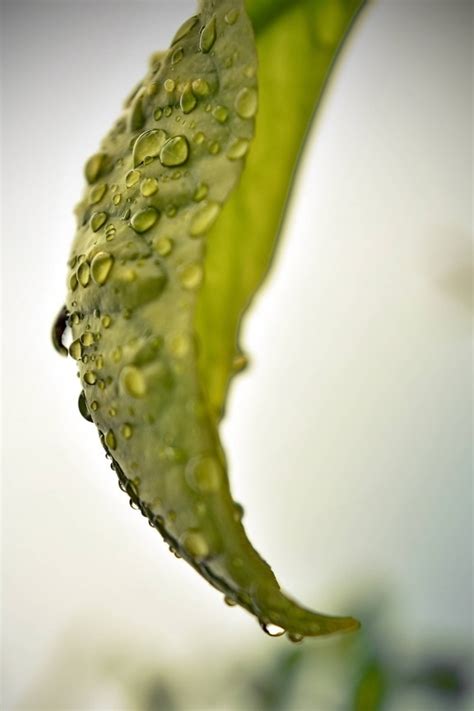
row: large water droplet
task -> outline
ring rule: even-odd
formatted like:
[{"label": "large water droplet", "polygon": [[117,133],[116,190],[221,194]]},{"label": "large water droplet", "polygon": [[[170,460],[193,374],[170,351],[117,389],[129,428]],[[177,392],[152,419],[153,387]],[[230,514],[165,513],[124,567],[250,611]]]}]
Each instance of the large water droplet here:
[{"label": "large water droplet", "polygon": [[167,140],[162,147],[160,153],[160,160],[163,165],[168,167],[177,166],[185,163],[188,158],[189,152],[189,145],[186,138],[181,135],[179,135]]},{"label": "large water droplet", "polygon": [[89,263],[85,261],[80,264],[77,270],[77,278],[82,287],[86,287],[90,280],[90,267]]},{"label": "large water droplet", "polygon": [[90,225],[93,232],[96,232],[104,225],[108,218],[107,212],[96,212],[92,214],[90,221]]},{"label": "large water droplet", "polygon": [[235,100],[235,109],[240,117],[248,119],[253,117],[257,111],[258,101],[256,89],[244,87],[238,93]]},{"label": "large water droplet", "polygon": [[159,218],[160,214],[156,208],[150,206],[138,211],[132,216],[130,224],[135,231],[140,234],[145,232],[155,225]]},{"label": "large water droplet", "polygon": [[75,339],[71,344],[69,348],[69,352],[72,357],[76,360],[80,359],[82,355],[82,347],[81,343],[79,339]]},{"label": "large water droplet", "polygon": [[166,140],[167,136],[166,132],[161,129],[152,129],[142,133],[135,142],[133,149],[133,164],[135,168],[140,164],[144,162],[147,157],[152,159],[158,156],[162,147]]},{"label": "large water droplet", "polygon": [[216,18],[214,15],[204,27],[201,33],[200,38],[199,44],[200,48],[203,53],[208,53],[211,49],[216,39]]},{"label": "large water droplet", "polygon": [[107,281],[113,265],[114,259],[112,255],[103,251],[96,254],[91,263],[91,275],[94,282],[99,285],[103,285]]},{"label": "large water droplet", "polygon": [[183,113],[187,114],[191,112],[195,108],[197,101],[191,89],[191,84],[187,83],[181,95],[180,100],[180,106]]},{"label": "large water droplet", "polygon": [[274,637],[279,637],[285,633],[285,629],[279,626],[272,623],[267,623],[260,620],[259,622],[260,626],[265,633],[269,636]]},{"label": "large water droplet", "polygon": [[147,392],[146,382],[143,374],[140,369],[129,365],[122,368],[120,375],[120,385],[123,391],[128,395],[134,398],[141,398],[145,396]]}]

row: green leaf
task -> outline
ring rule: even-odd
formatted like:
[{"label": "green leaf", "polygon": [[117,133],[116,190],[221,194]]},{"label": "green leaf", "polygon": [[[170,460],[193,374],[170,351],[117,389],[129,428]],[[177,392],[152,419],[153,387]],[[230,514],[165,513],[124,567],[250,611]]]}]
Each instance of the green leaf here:
[{"label": "green leaf", "polygon": [[247,362],[238,344],[238,333],[241,320],[269,268],[276,246],[297,164],[312,117],[341,44],[364,0],[247,0],[247,6],[256,34],[259,69],[259,107],[256,126],[256,137],[249,153],[241,183],[226,205],[218,221],[208,237],[206,261],[206,280],[199,296],[196,321],[200,345],[200,368],[211,406],[217,418],[222,417],[230,379]]},{"label": "green leaf", "polygon": [[[294,164],[312,109],[338,45],[355,10],[356,3],[255,3],[250,6],[259,35],[261,105],[258,114],[258,135],[240,187],[233,195],[253,139],[258,105],[256,51],[252,27],[241,0],[203,0],[200,14],[187,21],[177,32],[168,51],[154,54],[148,74],[127,99],[124,113],[85,166],[86,193],[77,208],[78,226],[69,262],[67,313],[73,339],[69,352],[76,359],[83,390],[79,400],[80,414],[94,422],[124,491],[170,545],[233,604],[239,604],[255,615],[267,634],[287,633],[292,640],[358,628],[354,619],[330,617],[304,609],[283,594],[270,567],[250,545],[241,522],[242,510],[231,497],[224,454],[219,442],[216,413],[221,411],[230,372],[235,368],[235,339],[240,315],[267,269]],[[61,351],[65,315],[62,311],[53,330],[56,347]]]}]

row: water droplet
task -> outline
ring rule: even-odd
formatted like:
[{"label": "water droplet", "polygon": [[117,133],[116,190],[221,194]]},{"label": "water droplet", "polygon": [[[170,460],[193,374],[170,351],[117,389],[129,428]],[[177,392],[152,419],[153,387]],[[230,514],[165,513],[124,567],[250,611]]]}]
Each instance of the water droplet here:
[{"label": "water droplet", "polygon": [[196,189],[193,195],[193,200],[197,202],[199,202],[203,200],[207,195],[208,191],[208,187],[205,183],[201,183]]},{"label": "water droplet", "polygon": [[120,375],[120,386],[125,393],[134,398],[140,398],[145,396],[147,392],[146,382],[143,374],[139,368],[129,365],[122,368]]},{"label": "water droplet", "polygon": [[205,558],[209,553],[209,547],[207,542],[203,535],[198,530],[189,530],[182,536],[182,545],[188,554],[196,558]]},{"label": "water droplet", "polygon": [[211,455],[200,455],[189,460],[187,465],[185,474],[187,482],[194,490],[204,493],[213,493],[219,490],[223,479],[224,473],[222,467],[217,459]]},{"label": "water droplet", "polygon": [[91,275],[94,282],[100,286],[104,284],[108,278],[113,265],[114,259],[112,255],[107,252],[102,251],[97,253],[93,259],[91,265]]},{"label": "water droplet", "polygon": [[77,278],[80,284],[84,287],[88,285],[90,278],[90,267],[88,262],[82,262],[79,266],[77,270]]},{"label": "water droplet", "polygon": [[113,362],[116,363],[120,362],[120,361],[122,357],[122,348],[118,345],[112,352],[111,354]]},{"label": "water droplet", "polygon": [[190,230],[190,234],[193,238],[201,235],[208,231],[215,221],[220,211],[220,204],[213,202],[208,202],[203,204],[196,212],[191,222]]},{"label": "water droplet", "polygon": [[125,182],[127,187],[129,188],[134,186],[139,180],[141,176],[141,175],[140,171],[132,169],[132,170],[128,171],[125,178]]},{"label": "water droplet", "polygon": [[174,65],[178,64],[182,59],[184,55],[184,49],[181,47],[177,47],[174,51],[171,56],[171,64]]},{"label": "water droplet", "polygon": [[76,360],[80,359],[82,355],[82,347],[81,343],[79,339],[75,339],[71,344],[69,348],[69,352],[72,357]]},{"label": "water droplet", "polygon": [[105,441],[109,449],[115,450],[117,446],[117,443],[115,435],[113,431],[114,430],[109,430],[106,435],[105,437]]},{"label": "water droplet", "polygon": [[102,318],[101,322],[104,328],[106,328],[106,329],[110,327],[112,323],[112,319],[110,315],[106,314],[102,317]]},{"label": "water droplet", "polygon": [[241,353],[237,353],[234,357],[232,361],[232,370],[236,373],[240,372],[245,369],[248,365],[248,357]]},{"label": "water droplet", "polygon": [[129,125],[131,131],[135,131],[140,130],[143,126],[145,122],[145,115],[143,109],[143,96],[144,92],[142,90],[135,100],[131,109],[129,116]]},{"label": "water droplet", "polygon": [[102,183],[97,185],[92,188],[89,194],[89,198],[90,204],[95,204],[101,201],[105,194],[107,190],[107,183]]},{"label": "water droplet", "polygon": [[91,410],[96,411],[99,409],[99,403],[95,400],[91,402]]},{"label": "water droplet", "polygon": [[245,156],[248,150],[249,146],[249,140],[241,138],[236,138],[230,145],[226,155],[231,160],[236,160]]},{"label": "water droplet", "polygon": [[101,152],[95,154],[89,158],[85,165],[84,171],[87,181],[91,184],[95,182],[105,169],[107,154]]},{"label": "water droplet", "polygon": [[241,504],[234,502],[234,506],[233,517],[236,522],[238,522],[242,521],[244,514],[244,510]]},{"label": "water droplet", "polygon": [[185,289],[191,290],[195,289],[202,283],[203,277],[203,270],[200,264],[196,263],[190,263],[182,268],[179,274],[180,281],[182,285]]},{"label": "water droplet", "polygon": [[192,81],[192,90],[195,95],[201,98],[208,96],[211,92],[209,83],[205,79],[199,78]]},{"label": "water droplet", "polygon": [[170,350],[173,355],[178,358],[184,358],[189,352],[191,348],[191,339],[185,334],[177,334],[170,339]]},{"label": "water droplet", "polygon": [[77,288],[78,284],[78,280],[76,274],[72,273],[69,278],[69,282],[68,282],[70,290],[73,291]]},{"label": "water droplet", "polygon": [[178,30],[175,35],[172,41],[172,45],[178,41],[183,38],[189,33],[191,29],[193,29],[199,20],[199,16],[193,16],[184,22]]},{"label": "water droplet", "polygon": [[199,44],[200,49],[204,53],[208,53],[211,49],[216,39],[216,18],[214,15],[204,27],[201,32]]},{"label": "water droplet", "polygon": [[93,385],[96,383],[97,379],[96,373],[93,371],[86,371],[84,375],[84,381],[89,385]]},{"label": "water droplet", "polygon": [[260,620],[259,622],[260,626],[264,632],[268,635],[272,637],[279,637],[285,633],[285,629],[279,626],[272,623],[266,623]]},{"label": "water droplet", "polygon": [[118,194],[114,195],[112,200],[114,205],[119,205],[122,199],[122,195],[120,193],[116,193]]},{"label": "water droplet", "polygon": [[95,362],[97,369],[102,369],[104,365],[104,359],[102,355],[100,353],[97,357]]},{"label": "water droplet", "polygon": [[146,94],[149,96],[153,96],[157,94],[159,89],[159,85],[155,82],[151,82],[146,88]]},{"label": "water droplet", "polygon": [[294,643],[299,643],[303,641],[304,637],[302,634],[293,632],[289,632],[288,631],[287,636],[290,641]]},{"label": "water droplet", "polygon": [[155,248],[158,254],[163,257],[168,255],[171,253],[173,246],[173,242],[170,238],[164,237],[158,240],[156,244]]},{"label": "water droplet", "polygon": [[133,429],[131,425],[125,422],[122,426],[120,431],[122,436],[127,440],[131,438],[133,434]]},{"label": "water droplet", "polygon": [[163,111],[165,117],[170,117],[172,113],[172,107],[170,106],[166,106]]},{"label": "water droplet", "polygon": [[229,596],[224,596],[224,601],[227,606],[232,607],[237,605],[237,603],[235,599]]},{"label": "water droplet", "polygon": [[90,226],[93,232],[96,232],[104,225],[108,218],[107,212],[96,212],[92,214],[90,221]]},{"label": "water droplet", "polygon": [[171,93],[175,90],[176,86],[176,82],[173,79],[169,78],[165,80],[164,84],[164,88],[167,93]]},{"label": "water droplet", "polygon": [[167,140],[162,147],[160,153],[160,160],[163,165],[168,167],[181,165],[181,164],[185,163],[188,158],[189,152],[189,145],[186,138],[183,136],[179,135]]},{"label": "water droplet", "polygon": [[160,215],[159,211],[151,206],[146,208],[145,208],[138,211],[131,217],[131,227],[138,233],[143,233],[147,231],[156,224]]},{"label": "water droplet", "polygon": [[183,113],[187,114],[191,112],[196,107],[197,101],[191,89],[191,86],[188,82],[185,86],[180,98],[180,107]]},{"label": "water droplet", "polygon": [[134,144],[133,151],[133,165],[135,168],[140,164],[144,162],[146,158],[152,159],[158,156],[162,147],[166,140],[167,136],[166,132],[161,129],[152,129],[142,133],[137,139]]},{"label": "water droplet", "polygon": [[239,116],[242,118],[248,119],[253,117],[257,111],[258,101],[256,89],[244,87],[238,93],[235,100],[235,108]]},{"label": "water droplet", "polygon": [[145,197],[149,197],[156,193],[159,188],[158,181],[155,177],[146,178],[141,182],[140,189],[141,194]]},{"label": "water droplet", "polygon": [[78,406],[80,413],[87,421],[92,422],[92,418],[90,415],[86,400],[84,391],[81,391],[78,401]]},{"label": "water droplet", "polygon": [[229,112],[228,110],[225,106],[219,105],[212,110],[212,115],[217,121],[221,123],[225,123],[229,116]]},{"label": "water droplet", "polygon": [[163,113],[162,108],[158,107],[154,112],[153,117],[154,115],[154,119],[158,121],[159,120],[161,119]]},{"label": "water droplet", "polygon": [[81,337],[81,341],[84,346],[89,347],[94,344],[94,338],[93,334],[89,331],[85,331],[82,335]]},{"label": "water droplet", "polygon": [[220,151],[220,145],[218,141],[211,141],[208,146],[209,153],[213,155],[217,155]]},{"label": "water droplet", "polygon": [[237,20],[239,16],[239,11],[235,8],[230,10],[226,13],[224,18],[225,22],[229,25],[234,25]]},{"label": "water droplet", "polygon": [[106,240],[109,241],[113,240],[115,236],[116,232],[116,228],[113,224],[109,224],[106,228],[105,233]]}]

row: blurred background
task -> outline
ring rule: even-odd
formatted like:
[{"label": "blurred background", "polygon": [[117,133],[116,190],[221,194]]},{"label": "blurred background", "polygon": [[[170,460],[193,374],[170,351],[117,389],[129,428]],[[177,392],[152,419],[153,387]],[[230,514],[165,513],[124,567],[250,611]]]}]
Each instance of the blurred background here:
[{"label": "blurred background", "polygon": [[411,711],[474,708],[471,683],[472,597],[471,369],[472,5],[468,0],[379,0],[366,7],[342,53],[309,140],[273,270],[245,323],[242,340],[253,365],[233,383],[223,434],[235,497],[244,504],[247,532],[257,548],[272,565],[284,589],[308,605],[332,614],[352,614],[362,619],[362,633],[339,640],[306,640],[302,645],[265,637],[248,613],[224,606],[221,597],[168,549],[119,490],[94,430],[78,413],[74,363],[59,358],[49,342],[50,325],[64,299],[67,256],[74,231],[73,208],[83,189],[82,166],[119,112],[123,98],[142,75],[150,52],[167,46],[177,26],[196,10],[193,0],[120,1],[116,0],[16,0],[1,3],[2,62],[3,420],[2,709],[105,711],[279,710],[304,711],[368,710]]}]

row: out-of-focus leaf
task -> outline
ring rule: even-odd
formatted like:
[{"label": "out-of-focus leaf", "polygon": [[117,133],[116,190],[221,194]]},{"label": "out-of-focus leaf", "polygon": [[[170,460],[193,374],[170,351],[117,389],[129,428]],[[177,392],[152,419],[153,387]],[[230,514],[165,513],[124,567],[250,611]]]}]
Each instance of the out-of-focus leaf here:
[{"label": "out-of-focus leaf", "polygon": [[226,205],[208,237],[206,264],[206,280],[198,298],[197,313],[197,328],[200,339],[200,369],[212,410],[218,418],[223,413],[229,380],[245,363],[238,345],[238,332],[241,318],[266,274],[273,256],[296,166],[314,111],[325,85],[328,73],[347,33],[364,0],[247,0],[247,6],[256,35],[259,64],[259,105],[256,124],[256,132],[240,185]]},{"label": "out-of-focus leaf", "polygon": [[364,667],[361,674],[355,689],[352,707],[353,711],[380,711],[383,707],[387,689],[385,673],[378,659],[374,657]]}]

